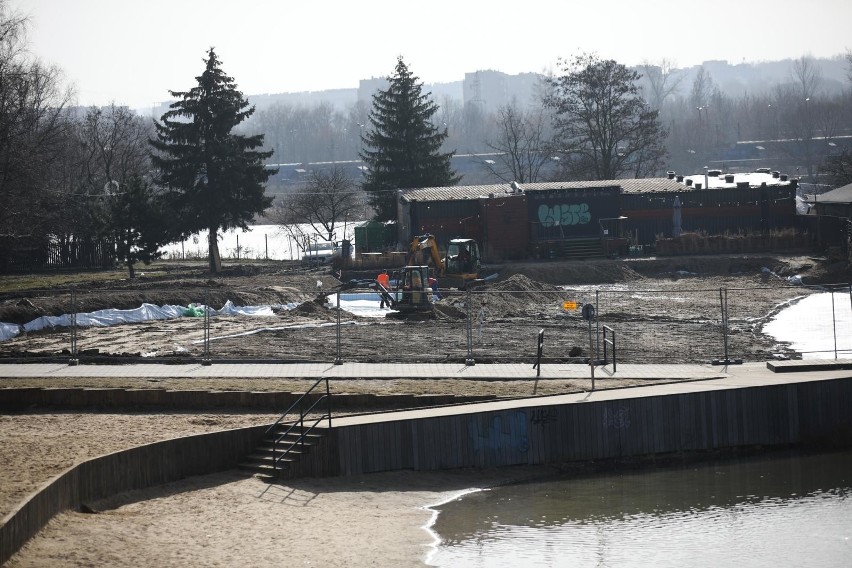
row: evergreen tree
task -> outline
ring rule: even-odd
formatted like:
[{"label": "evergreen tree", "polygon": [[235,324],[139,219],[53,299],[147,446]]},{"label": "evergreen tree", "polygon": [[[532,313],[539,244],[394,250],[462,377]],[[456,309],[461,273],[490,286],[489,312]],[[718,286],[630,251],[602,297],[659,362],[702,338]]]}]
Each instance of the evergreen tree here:
[{"label": "evergreen tree", "polygon": [[246,136],[235,134],[231,131],[254,112],[231,78],[222,71],[219,60],[211,47],[204,72],[197,79],[197,86],[186,92],[170,92],[178,99],[162,117],[162,123],[156,122],[156,139],[150,142],[157,151],[153,157],[154,165],[159,171],[159,182],[174,192],[184,234],[188,235],[205,229],[209,231],[209,264],[212,274],[222,270],[218,247],[218,231],[236,228],[247,228],[247,223],[270,206],[272,199],[264,195],[264,184],[275,171],[264,169],[263,162],[273,154],[256,150],[263,145],[263,135]]},{"label": "evergreen tree", "polygon": [[437,105],[428,98],[432,93],[422,94],[422,84],[408,69],[400,56],[394,74],[389,79],[390,84],[387,90],[380,90],[373,95],[373,105],[369,118],[372,127],[362,138],[366,149],[360,154],[367,166],[366,178],[362,185],[376,214],[376,218],[382,220],[396,219],[395,190],[407,188],[448,186],[457,184],[461,178],[451,169],[450,160],[454,152],[441,153],[440,148],[447,135],[447,129],[440,130],[429,121],[438,109]]},{"label": "evergreen tree", "polygon": [[163,255],[159,248],[174,240],[169,209],[166,201],[151,184],[140,176],[134,174],[108,202],[108,226],[115,240],[117,258],[127,264],[130,279],[135,278],[135,264],[139,262],[147,264]]}]

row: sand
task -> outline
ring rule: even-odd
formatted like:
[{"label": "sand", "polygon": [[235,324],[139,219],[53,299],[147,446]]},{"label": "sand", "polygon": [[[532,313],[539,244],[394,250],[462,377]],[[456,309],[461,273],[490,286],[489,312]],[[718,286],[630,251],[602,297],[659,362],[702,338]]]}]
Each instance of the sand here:
[{"label": "sand", "polygon": [[[553,470],[541,467],[519,467],[490,470],[461,470],[445,472],[398,472],[274,483],[234,470],[126,493],[88,504],[97,514],[68,511],[57,516],[6,564],[10,567],[159,566],[362,566],[391,567],[424,565],[437,539],[428,528],[435,513],[427,505],[441,503],[466,491],[551,474]],[[268,415],[164,414],[56,414],[0,416],[0,494],[3,516],[30,491],[72,463],[124,447],[170,437],[267,421]]]}]

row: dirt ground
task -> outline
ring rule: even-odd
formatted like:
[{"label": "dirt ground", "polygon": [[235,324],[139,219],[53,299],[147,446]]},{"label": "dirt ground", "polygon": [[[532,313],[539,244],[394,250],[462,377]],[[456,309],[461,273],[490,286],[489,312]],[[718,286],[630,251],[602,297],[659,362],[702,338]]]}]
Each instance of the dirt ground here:
[{"label": "dirt ground", "polygon": [[[599,324],[610,326],[619,337],[619,359],[626,362],[693,363],[723,358],[726,342],[732,359],[760,360],[779,355],[796,357],[794,353],[762,333],[762,325],[783,306],[810,293],[814,289],[791,285],[787,279],[797,275],[805,285],[850,281],[850,268],[807,257],[744,256],[740,257],[697,257],[533,263],[496,265],[483,272],[496,274],[497,279],[480,284],[471,293],[444,291],[433,319],[421,321],[360,317],[342,311],[339,336],[337,329],[337,312],[318,297],[318,283],[327,293],[341,284],[327,269],[299,270],[272,265],[231,267],[216,279],[175,270],[159,276],[106,285],[94,282],[76,285],[74,309],[77,313],[107,308],[132,309],[143,304],[205,304],[219,308],[228,300],[237,305],[300,305],[294,309],[278,309],[270,317],[218,316],[211,318],[209,352],[212,358],[290,361],[323,361],[335,358],[339,341],[341,358],[349,361],[462,362],[472,353],[478,362],[534,360],[539,330],[545,330],[545,361],[581,361],[591,355],[587,328],[578,309],[564,310],[564,301],[596,305]],[[77,330],[77,350],[85,357],[173,359],[204,356],[204,318],[187,318]],[[70,296],[66,288],[47,290],[21,290],[0,298],[0,322],[23,324],[41,315],[58,315],[71,312]],[[72,341],[68,327],[26,334],[0,344],[0,358],[67,354]],[[727,305],[728,334],[722,333],[722,305]]]},{"label": "dirt ground", "polygon": [[[588,355],[587,327],[576,311],[563,311],[562,302],[596,303],[599,318],[619,332],[621,361],[702,362],[720,356],[719,305],[729,302],[730,347],[757,358],[790,351],[761,333],[761,325],[787,303],[812,293],[812,289],[788,285],[787,277],[800,276],[805,285],[850,282],[849,268],[806,257],[694,257],[676,259],[547,263],[494,266],[500,276],[470,293],[447,293],[434,320],[412,322],[341,315],[341,351],[349,361],[462,361],[468,351],[468,314],[473,322],[469,342],[478,361],[532,360],[538,330],[546,330],[545,360],[581,360]],[[483,487],[507,481],[507,472],[463,472],[426,475],[405,472],[352,479],[314,480],[269,486],[258,479],[228,472],[119,496],[93,505],[101,514],[63,513],[11,560],[8,566],[177,565],[281,565],[282,544],[270,534],[288,535],[288,564],[402,566],[421,565],[434,538],[422,528],[433,514],[422,506],[447,498],[467,487]],[[290,360],[328,360],[336,341],[337,312],[316,301],[318,279],[327,291],[340,283],[328,273],[248,266],[232,267],[216,280],[178,270],[153,278],[102,286],[94,281],[77,285],[76,311],[138,307],[143,301],[159,305],[201,303],[219,307],[228,299],[238,305],[304,303],[299,309],[279,311],[268,318],[224,317],[211,321],[211,354],[215,357]],[[167,438],[271,421],[269,414],[167,413],[31,413],[0,414],[0,518],[6,514],[27,494],[73,463],[112,451]],[[204,331],[197,318],[80,330],[78,348],[121,358],[153,353],[162,358],[201,355]],[[562,382],[361,381],[337,385],[346,392],[492,393],[509,397],[582,388]],[[215,379],[147,382],[127,377],[116,381],[101,379],[4,380],[4,386],[25,386],[277,390],[301,390],[299,381],[224,381]],[[59,315],[70,311],[66,288],[47,290],[27,289],[0,296],[0,321],[21,324],[41,315]],[[57,354],[68,348],[68,330],[38,332],[0,344],[0,357]],[[322,548],[316,549],[317,526],[326,532]]]}]

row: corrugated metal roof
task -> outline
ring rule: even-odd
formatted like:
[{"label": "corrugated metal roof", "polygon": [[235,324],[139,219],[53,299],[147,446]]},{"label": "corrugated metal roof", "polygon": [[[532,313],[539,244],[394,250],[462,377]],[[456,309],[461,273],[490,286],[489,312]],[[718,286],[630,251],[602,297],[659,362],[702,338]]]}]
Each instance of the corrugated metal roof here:
[{"label": "corrugated metal roof", "polygon": [[[662,178],[643,178],[641,179],[628,179],[585,181],[527,183],[519,185],[525,193],[540,191],[573,190],[620,187],[623,194],[664,193],[687,193],[695,190],[694,186],[688,186],[674,179]],[[410,201],[415,200],[421,202],[434,201],[474,200],[479,198],[500,197],[509,197],[519,194],[513,193],[510,183],[498,183],[500,184],[420,188],[402,190],[401,194],[403,198]],[[736,182],[748,181],[751,187],[758,187],[763,181],[769,185],[789,185],[788,181],[782,182],[768,174],[736,174],[734,183],[724,183],[724,175],[720,178],[711,178],[710,189],[736,188]],[[704,175],[690,177],[704,185]]]},{"label": "corrugated metal roof", "polygon": [[816,196],[808,196],[808,201],[812,203],[839,203],[848,204],[852,203],[852,184],[850,184]]}]

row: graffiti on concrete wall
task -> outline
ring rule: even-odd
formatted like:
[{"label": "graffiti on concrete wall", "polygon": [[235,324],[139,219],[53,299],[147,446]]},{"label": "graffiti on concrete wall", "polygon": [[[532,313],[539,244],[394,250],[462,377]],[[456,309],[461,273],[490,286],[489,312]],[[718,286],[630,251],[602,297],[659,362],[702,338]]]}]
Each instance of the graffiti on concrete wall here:
[{"label": "graffiti on concrete wall", "polygon": [[603,420],[603,424],[605,428],[625,429],[630,427],[630,416],[629,409],[623,406],[614,411],[604,407]]},{"label": "graffiti on concrete wall", "polygon": [[556,410],[553,408],[539,408],[532,411],[530,422],[535,425],[542,425],[554,422],[557,420]]},{"label": "graffiti on concrete wall", "polygon": [[489,451],[510,449],[523,453],[527,452],[529,445],[527,430],[527,417],[525,411],[519,411],[509,414],[500,414],[481,416],[474,416],[469,419],[468,424],[469,435],[475,452]]},{"label": "graffiti on concrete wall", "polygon": [[591,219],[591,215],[588,203],[571,204],[563,203],[552,207],[545,204],[540,205],[538,209],[538,215],[539,221],[544,227],[565,226],[588,224]]}]

